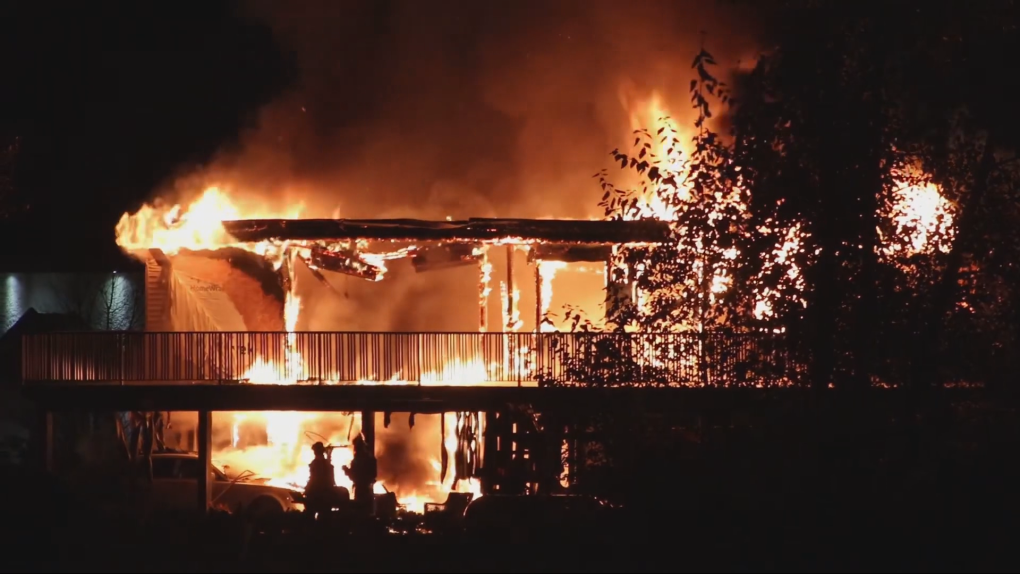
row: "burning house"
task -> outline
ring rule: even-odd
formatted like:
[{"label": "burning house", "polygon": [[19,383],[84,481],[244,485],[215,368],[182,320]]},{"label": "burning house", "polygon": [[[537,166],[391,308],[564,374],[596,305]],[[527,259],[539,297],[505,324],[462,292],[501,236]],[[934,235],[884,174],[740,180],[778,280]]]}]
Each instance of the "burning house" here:
[{"label": "burning house", "polygon": [[[201,211],[226,201],[212,188],[185,211],[145,211],[124,218],[118,232],[120,245],[145,263],[145,334],[70,334],[26,339],[24,379],[36,382],[90,384],[90,397],[139,389],[146,409],[170,410],[166,446],[206,453],[230,474],[250,472],[279,484],[303,488],[314,441],[346,446],[359,433],[371,444],[380,464],[377,492],[392,492],[407,508],[420,511],[424,503],[444,501],[448,492],[499,491],[508,467],[526,461],[533,486],[555,484],[562,473],[560,442],[554,448],[523,437],[540,432],[536,418],[508,406],[535,402],[467,392],[534,389],[560,369],[555,346],[566,344],[553,313],[552,274],[572,268],[588,282],[591,297],[605,297],[606,265],[615,246],[653,245],[668,239],[668,227],[661,221],[474,219],[462,221],[302,219],[227,219]],[[374,290],[385,298],[387,288],[431,275],[443,277],[442,284],[463,294],[455,330],[384,331],[360,318],[352,290]],[[329,390],[380,391],[318,406],[267,402],[191,401],[190,394],[199,387],[230,392],[280,389],[292,392]],[[349,449],[336,450],[336,467],[349,463]],[[461,390],[458,401],[434,393]],[[139,407],[120,400],[118,408]],[[349,482],[338,472],[338,484]]]},{"label": "burning house", "polygon": [[[702,331],[626,332],[599,330],[622,300],[642,296],[608,267],[620,248],[656,246],[674,240],[675,207],[653,193],[624,219],[300,219],[300,211],[240,209],[230,194],[212,186],[187,205],[148,205],[122,219],[116,231],[120,246],[145,263],[146,332],[38,335],[23,340],[23,378],[50,407],[172,412],[168,444],[198,452],[207,465],[215,460],[230,474],[250,472],[282,485],[304,486],[314,441],[346,446],[355,435],[363,435],[378,460],[377,492],[389,492],[410,509],[421,510],[426,502],[442,502],[450,492],[500,492],[510,479],[511,469],[524,469],[527,481],[540,491],[556,488],[567,462],[578,457],[579,442],[555,416],[541,421],[537,414],[619,403],[640,404],[644,412],[668,410],[681,389],[723,383],[762,385],[784,380],[785,358],[765,336]],[[684,180],[680,146],[664,140],[659,151],[663,167]],[[565,302],[596,313],[587,317],[597,327],[590,333],[572,329],[581,315],[556,316]],[[781,261],[798,248],[796,229],[790,229],[773,255]],[[727,288],[725,276],[701,272],[712,294]],[[349,449],[334,452],[336,467],[348,463]],[[787,274],[796,281],[800,271],[788,264]]]},{"label": "burning house", "polygon": [[[604,267],[613,245],[652,244],[667,238],[665,226],[658,222],[624,222],[525,220],[418,221],[414,220],[295,220],[227,220],[222,226],[238,246],[199,251],[182,250],[171,256],[155,247],[137,254],[146,261],[147,317],[150,332],[274,333],[259,343],[238,380],[255,384],[406,384],[473,386],[537,385],[530,340],[471,336],[471,329],[479,333],[521,333],[529,316],[528,332],[541,325],[550,307],[552,265],[579,263],[592,267]],[[253,412],[218,413],[213,418],[213,457],[231,469],[252,471],[289,485],[304,486],[313,436],[343,446],[358,432],[374,439],[380,471],[378,490],[395,492],[403,505],[420,511],[423,503],[444,500],[446,491],[479,491],[485,415],[479,412],[401,413],[364,411],[355,413]],[[370,288],[389,278],[428,273],[452,275],[475,294],[463,305],[478,322],[464,325],[464,333],[385,334],[366,332],[310,332],[302,328],[304,301],[324,298],[342,301],[350,280]],[[534,313],[521,313],[523,288],[533,287]],[[318,319],[318,325],[353,331],[348,321]],[[173,414],[180,430],[190,425],[188,414]],[[501,277],[498,292],[492,288],[494,273]]]}]

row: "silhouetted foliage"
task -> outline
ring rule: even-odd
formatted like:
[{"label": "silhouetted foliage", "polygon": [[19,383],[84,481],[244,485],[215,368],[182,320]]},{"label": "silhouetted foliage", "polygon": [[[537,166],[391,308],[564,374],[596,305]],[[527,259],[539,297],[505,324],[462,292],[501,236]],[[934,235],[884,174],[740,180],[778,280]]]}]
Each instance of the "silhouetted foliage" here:
[{"label": "silhouetted foliage", "polygon": [[[759,308],[767,299],[775,299],[788,282],[786,266],[777,262],[770,247],[764,254],[748,249],[748,195],[728,144],[708,125],[713,113],[710,100],[727,105],[730,89],[714,75],[715,60],[705,49],[694,57],[695,78],[690,83],[691,104],[697,112],[688,156],[679,131],[668,117],[660,118],[654,134],[647,129],[636,130],[632,152],[612,151],[613,160],[639,178],[639,188],[616,187],[606,169],[596,175],[604,192],[601,204],[608,219],[669,219],[672,239],[661,246],[620,248],[611,262],[609,328],[618,333],[592,333],[568,350],[553,339],[551,343],[565,369],[544,379],[545,384],[576,383],[599,386],[630,385],[762,386],[790,383],[792,370],[779,336]],[[592,331],[595,327],[574,309],[566,309],[573,330]],[[771,290],[735,288],[746,275]],[[621,336],[624,331],[642,331],[641,335]]]},{"label": "silhouetted foliage", "polygon": [[[1015,20],[1006,1],[975,6],[898,3],[879,13],[850,4],[782,2],[773,29],[777,46],[737,82],[740,102],[732,119],[735,138],[734,158],[751,192],[753,228],[802,226],[805,248],[796,255],[804,275],[806,307],[781,309],[781,316],[802,355],[809,359],[814,385],[865,386],[873,383],[929,385],[947,381],[984,380],[984,374],[959,370],[974,357],[954,366],[980,338],[990,345],[981,354],[988,361],[1002,340],[983,310],[995,296],[978,292],[1003,286],[979,260],[992,250],[988,226],[1010,202],[1002,201],[991,218],[975,215],[987,200],[996,144],[992,134],[1006,131],[989,121],[1004,104],[1000,94],[1006,87],[998,70],[972,56],[980,46],[1002,48],[1017,43]],[[937,185],[953,219],[952,236],[937,227],[925,229],[900,209],[910,201],[902,192],[916,189],[928,180]],[[969,268],[984,275],[965,296],[961,272]],[[927,241],[909,244],[921,231],[928,231]],[[956,325],[952,337],[942,337],[950,321]],[[1001,185],[995,194],[1002,194],[1011,185]]]},{"label": "silhouetted foliage", "polygon": [[645,129],[635,131],[635,146],[630,154],[615,149],[612,154],[616,161],[642,178],[640,189],[622,189],[611,183],[608,171],[597,174],[604,193],[601,204],[608,219],[670,218],[673,241],[665,245],[621,250],[613,265],[611,282],[635,286],[640,299],[620,301],[610,318],[615,328],[637,327],[645,331],[667,332],[681,330],[706,331],[730,323],[745,305],[745,293],[726,288],[735,268],[739,267],[739,238],[744,229],[746,194],[734,172],[729,149],[707,123],[713,117],[709,97],[724,103],[728,101],[728,88],[713,75],[714,58],[706,51],[701,51],[691,64],[697,75],[690,87],[692,103],[697,112],[689,157],[682,152],[686,146],[670,118],[658,118],[661,125],[654,134]]},{"label": "silhouetted foliage", "polygon": [[[792,1],[773,4],[772,48],[734,82],[737,102],[712,69],[715,59],[704,50],[695,57],[690,99],[697,112],[688,156],[680,131],[665,117],[652,129],[637,130],[632,151],[613,150],[612,159],[639,181],[636,188],[618,187],[605,169],[596,175],[604,192],[601,205],[610,219],[669,218],[674,240],[665,246],[618,250],[610,274],[609,329],[620,331],[759,334],[782,347],[786,367],[803,365],[815,388],[913,384],[921,387],[955,382],[987,383],[1015,370],[1020,324],[1020,275],[1013,262],[1020,255],[1015,116],[1007,74],[972,54],[985,50],[1003,52],[1020,45],[1011,3],[1004,0],[971,7],[900,3],[879,14],[856,5]],[[739,374],[715,368],[706,338],[680,349],[661,342],[639,352],[593,337],[591,349],[562,351],[577,375],[598,384],[622,384],[636,375],[666,384],[677,377],[651,372],[681,355],[699,369],[698,381],[684,379],[684,384],[746,384]],[[726,105],[730,133],[723,138],[710,127],[714,104]],[[619,371],[610,378],[592,366],[615,360]],[[592,329],[579,319],[574,328]]]}]

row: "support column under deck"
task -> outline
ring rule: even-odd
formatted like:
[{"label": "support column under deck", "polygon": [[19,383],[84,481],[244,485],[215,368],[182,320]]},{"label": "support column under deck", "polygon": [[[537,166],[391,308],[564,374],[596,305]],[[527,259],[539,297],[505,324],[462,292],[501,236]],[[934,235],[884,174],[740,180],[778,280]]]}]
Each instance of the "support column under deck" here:
[{"label": "support column under deck", "polygon": [[488,331],[488,302],[491,267],[488,260],[488,251],[483,251],[479,269],[479,332],[484,333]]},{"label": "support column under deck", "polygon": [[369,451],[375,457],[375,411],[361,411],[361,431]]},{"label": "support column under deck", "polygon": [[[374,461],[376,456],[375,439],[375,431],[376,427],[375,422],[376,411],[362,411],[361,416],[361,430],[368,451],[372,456]],[[370,492],[374,492],[374,480],[370,487]]]},{"label": "support column under deck", "polygon": [[198,411],[198,418],[197,447],[200,470],[197,485],[197,510],[202,514],[208,513],[212,502],[212,483],[213,483],[211,458],[212,454],[212,411]]},{"label": "support column under deck", "polygon": [[506,311],[507,323],[504,327],[504,331],[513,330],[513,323],[515,303],[514,289],[515,285],[514,278],[514,245],[506,245],[507,272],[507,306]]},{"label": "support column under deck", "polygon": [[543,292],[542,285],[543,281],[541,265],[541,260],[535,259],[535,278],[536,297],[535,333],[542,333],[543,311]]},{"label": "support column under deck", "polygon": [[482,494],[487,495],[495,491],[498,483],[497,459],[498,457],[498,426],[497,413],[490,411],[484,413],[483,448],[482,471],[482,478],[481,482]]}]

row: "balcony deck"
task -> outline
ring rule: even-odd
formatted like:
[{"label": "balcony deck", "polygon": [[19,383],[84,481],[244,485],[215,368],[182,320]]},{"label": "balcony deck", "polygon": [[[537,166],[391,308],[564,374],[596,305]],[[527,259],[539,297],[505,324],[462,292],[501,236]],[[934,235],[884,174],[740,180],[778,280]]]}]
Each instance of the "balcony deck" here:
[{"label": "balcony deck", "polygon": [[779,387],[788,381],[788,363],[778,338],[754,334],[604,333],[493,333],[251,332],[118,333],[102,332],[27,335],[22,342],[22,373],[27,392],[60,409],[102,404],[108,408],[157,408],[171,410],[411,410],[417,412],[439,412],[443,410],[481,410],[509,403],[557,403],[582,400],[589,407],[602,401],[639,401],[662,406],[675,391],[703,387]]}]

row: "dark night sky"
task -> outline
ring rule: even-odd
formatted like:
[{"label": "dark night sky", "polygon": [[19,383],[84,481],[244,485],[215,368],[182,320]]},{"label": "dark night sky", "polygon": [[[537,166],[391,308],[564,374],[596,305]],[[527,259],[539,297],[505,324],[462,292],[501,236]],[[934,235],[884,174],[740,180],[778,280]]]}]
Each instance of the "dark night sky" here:
[{"label": "dark night sky", "polygon": [[211,1],[161,4],[157,10],[142,2],[57,3],[29,1],[5,3],[1,9],[0,56],[5,76],[0,94],[0,136],[21,138],[18,180],[31,208],[26,215],[0,223],[0,233],[7,247],[0,265],[7,270],[66,269],[84,266],[106,268],[119,263],[118,250],[113,241],[113,228],[122,211],[135,208],[161,180],[184,165],[203,162],[234,137],[258,108],[292,81],[292,69],[265,24],[240,18],[227,2]]}]

